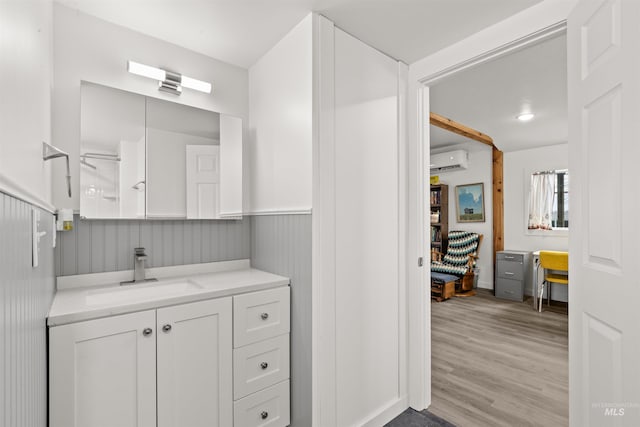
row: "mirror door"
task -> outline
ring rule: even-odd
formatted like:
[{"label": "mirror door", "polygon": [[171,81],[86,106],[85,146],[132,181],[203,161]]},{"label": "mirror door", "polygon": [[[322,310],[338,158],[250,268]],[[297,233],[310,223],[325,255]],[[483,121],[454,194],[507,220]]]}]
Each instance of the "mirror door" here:
[{"label": "mirror door", "polygon": [[81,100],[80,190],[80,207],[81,215],[87,218],[145,218],[145,97],[140,95],[83,82]]},{"label": "mirror door", "polygon": [[148,97],[82,81],[80,173],[81,191],[81,217],[96,219],[118,218],[207,219],[239,219],[242,215],[242,167],[243,161],[242,138],[242,119],[165,100]]}]

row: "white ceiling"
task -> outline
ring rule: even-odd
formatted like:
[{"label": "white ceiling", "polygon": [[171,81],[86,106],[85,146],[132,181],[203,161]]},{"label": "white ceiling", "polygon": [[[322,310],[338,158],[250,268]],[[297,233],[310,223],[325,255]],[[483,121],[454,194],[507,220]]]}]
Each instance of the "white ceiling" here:
[{"label": "white ceiling", "polygon": [[335,22],[337,26],[393,57],[409,64],[537,3],[542,0],[270,0],[55,0],[62,4],[108,21],[242,67],[247,68],[253,64],[305,16],[312,11],[317,11]]},{"label": "white ceiling", "polygon": [[[513,151],[566,142],[568,137],[567,120],[567,99],[566,36],[562,35],[492,61],[458,73],[430,88],[430,110],[491,136],[496,146],[503,151]],[[470,141],[465,138],[431,125],[431,148],[440,148]],[[521,122],[515,118],[521,112],[529,109],[536,115],[531,121]]]}]

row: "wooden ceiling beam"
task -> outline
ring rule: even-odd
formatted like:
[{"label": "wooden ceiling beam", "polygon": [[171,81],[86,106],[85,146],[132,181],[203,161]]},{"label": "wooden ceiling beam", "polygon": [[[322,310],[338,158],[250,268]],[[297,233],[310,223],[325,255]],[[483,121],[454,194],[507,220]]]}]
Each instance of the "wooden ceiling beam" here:
[{"label": "wooden ceiling beam", "polygon": [[487,135],[472,128],[466,126],[462,124],[433,112],[430,112],[430,123],[435,126],[463,136],[490,146],[494,148],[493,139]]},{"label": "wooden ceiling beam", "polygon": [[504,205],[503,182],[503,153],[493,143],[493,139],[487,135],[436,113],[430,112],[430,124],[474,140],[492,147],[492,176],[493,224],[493,260],[495,265],[497,252],[504,250]]}]

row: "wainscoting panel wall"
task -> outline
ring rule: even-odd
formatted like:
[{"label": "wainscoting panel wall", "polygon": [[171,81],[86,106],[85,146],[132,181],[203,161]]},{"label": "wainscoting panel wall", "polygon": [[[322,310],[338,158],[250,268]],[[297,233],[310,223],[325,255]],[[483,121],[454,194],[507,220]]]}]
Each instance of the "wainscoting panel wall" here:
[{"label": "wainscoting panel wall", "polygon": [[40,231],[47,231],[40,241],[39,264],[37,268],[32,267],[32,240],[31,225],[33,206],[0,192],[0,427],[45,427],[47,423],[47,377],[46,318],[55,291],[54,264],[54,251],[52,245],[52,214],[42,211]]},{"label": "wainscoting panel wall", "polygon": [[252,267],[289,277],[291,281],[291,427],[305,427],[311,425],[311,322],[311,234],[311,215],[274,215],[251,217],[251,261]]},{"label": "wainscoting panel wall", "polygon": [[156,267],[250,258],[250,223],[248,219],[236,220],[82,220],[76,215],[74,219],[74,231],[58,232],[59,244],[56,250],[56,275],[61,276],[133,269],[133,249],[140,246],[145,248],[148,256],[146,267]]}]

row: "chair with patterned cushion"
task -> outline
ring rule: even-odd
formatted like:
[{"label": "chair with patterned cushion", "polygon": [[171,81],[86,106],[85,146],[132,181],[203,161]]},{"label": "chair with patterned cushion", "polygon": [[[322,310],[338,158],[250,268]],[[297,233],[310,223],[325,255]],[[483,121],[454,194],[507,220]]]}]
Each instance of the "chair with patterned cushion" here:
[{"label": "chair with patterned cushion", "polygon": [[448,243],[446,255],[436,251],[432,251],[432,255],[431,268],[432,288],[434,283],[446,283],[455,282],[456,291],[463,292],[472,290],[474,278],[473,269],[476,263],[478,249],[482,239],[482,235],[477,233],[464,231],[451,231],[448,235]]}]

